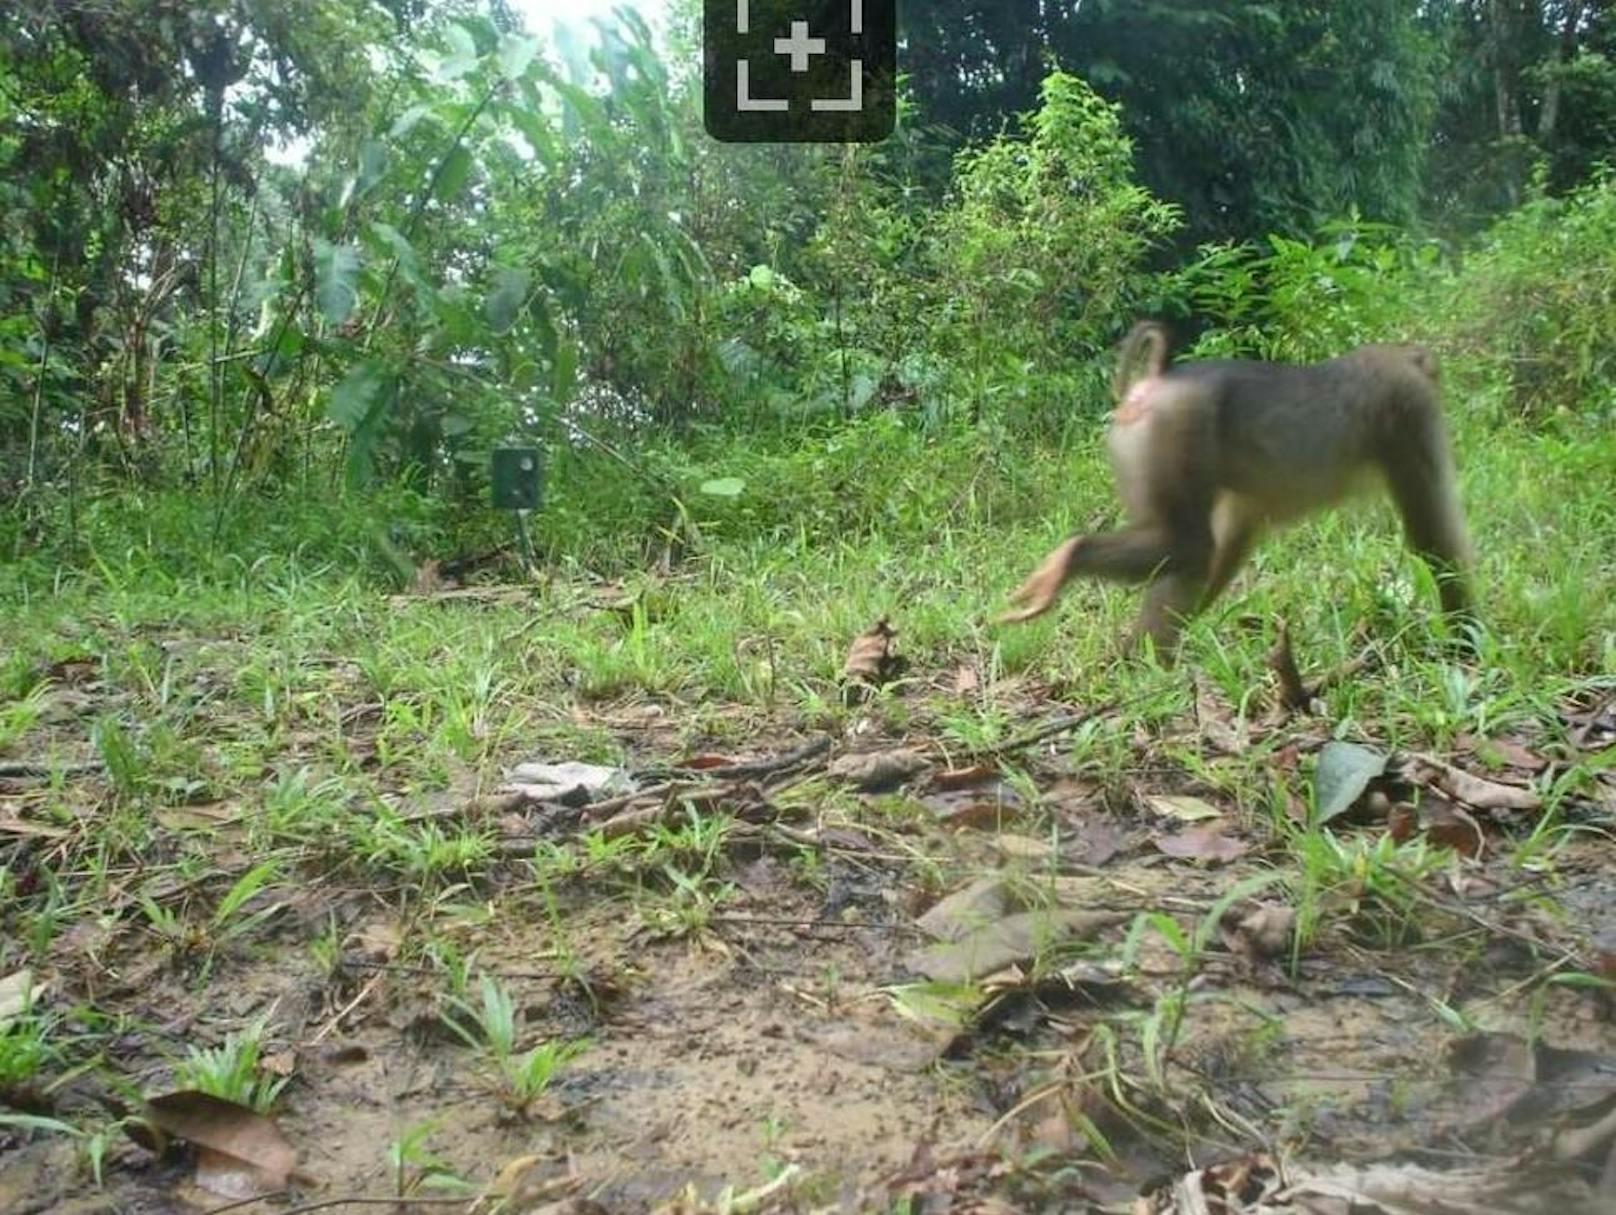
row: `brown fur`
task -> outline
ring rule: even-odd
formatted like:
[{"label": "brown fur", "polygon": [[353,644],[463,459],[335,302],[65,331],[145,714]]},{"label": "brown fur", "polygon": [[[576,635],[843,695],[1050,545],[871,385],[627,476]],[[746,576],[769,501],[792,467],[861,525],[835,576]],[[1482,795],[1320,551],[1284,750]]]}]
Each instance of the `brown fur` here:
[{"label": "brown fur", "polygon": [[1226,588],[1264,530],[1329,506],[1379,474],[1402,515],[1410,547],[1434,568],[1445,612],[1464,616],[1471,605],[1465,576],[1471,557],[1440,405],[1437,362],[1429,350],[1416,345],[1369,345],[1323,363],[1296,366],[1235,359],[1166,365],[1167,337],[1161,325],[1137,324],[1120,347],[1109,446],[1128,525],[1119,531],[1068,537],[1010,597],[1019,606],[1000,620],[1028,620],[1051,608],[1066,582],[1077,574],[1147,585],[1135,637],[1146,634],[1168,656],[1186,617],[1206,607]]}]

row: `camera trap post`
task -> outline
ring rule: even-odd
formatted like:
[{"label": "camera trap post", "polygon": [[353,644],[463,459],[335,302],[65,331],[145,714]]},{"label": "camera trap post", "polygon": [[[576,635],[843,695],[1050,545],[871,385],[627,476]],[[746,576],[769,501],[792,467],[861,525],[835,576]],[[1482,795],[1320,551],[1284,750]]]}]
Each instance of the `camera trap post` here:
[{"label": "camera trap post", "polygon": [[490,484],[492,505],[497,509],[513,512],[524,567],[530,577],[534,574],[536,564],[526,521],[528,513],[540,508],[543,491],[543,463],[541,450],[536,447],[500,447],[491,451]]}]

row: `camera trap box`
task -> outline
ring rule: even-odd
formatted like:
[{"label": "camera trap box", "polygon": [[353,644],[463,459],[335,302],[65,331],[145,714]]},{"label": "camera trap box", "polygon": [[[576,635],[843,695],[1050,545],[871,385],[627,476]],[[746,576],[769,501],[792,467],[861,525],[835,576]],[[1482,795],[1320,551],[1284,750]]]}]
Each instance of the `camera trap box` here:
[{"label": "camera trap box", "polygon": [[543,490],[543,462],[541,449],[534,447],[501,447],[493,450],[491,457],[490,479],[492,504],[498,509],[514,511],[533,511],[541,505]]}]

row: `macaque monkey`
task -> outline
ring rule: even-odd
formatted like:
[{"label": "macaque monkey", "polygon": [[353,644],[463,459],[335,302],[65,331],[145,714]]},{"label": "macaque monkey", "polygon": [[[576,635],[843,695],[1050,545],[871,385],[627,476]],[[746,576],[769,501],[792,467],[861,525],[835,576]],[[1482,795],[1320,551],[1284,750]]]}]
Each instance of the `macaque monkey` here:
[{"label": "macaque monkey", "polygon": [[1029,620],[1052,607],[1067,580],[1079,574],[1145,586],[1143,607],[1130,642],[1147,635],[1170,661],[1184,619],[1210,604],[1227,587],[1263,530],[1329,506],[1378,473],[1402,516],[1409,546],[1433,568],[1445,613],[1468,617],[1467,571],[1471,557],[1440,405],[1437,362],[1431,352],[1418,345],[1368,345],[1326,362],[1297,366],[1242,360],[1217,360],[1167,366],[1167,333],[1160,325],[1142,321],[1120,347],[1108,444],[1127,518],[1122,530],[1069,537],[1010,597],[1020,607],[999,617],[1001,622]]}]

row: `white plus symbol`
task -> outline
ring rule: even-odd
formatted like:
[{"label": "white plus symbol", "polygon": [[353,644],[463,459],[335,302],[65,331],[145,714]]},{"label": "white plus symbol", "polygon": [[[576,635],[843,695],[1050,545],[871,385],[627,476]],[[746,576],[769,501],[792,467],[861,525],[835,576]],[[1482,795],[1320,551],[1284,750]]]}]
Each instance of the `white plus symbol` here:
[{"label": "white plus symbol", "polygon": [[774,49],[776,53],[790,56],[792,73],[807,72],[810,55],[826,53],[826,41],[822,38],[810,38],[808,34],[808,23],[804,21],[793,21],[791,27],[791,38],[775,38]]}]

